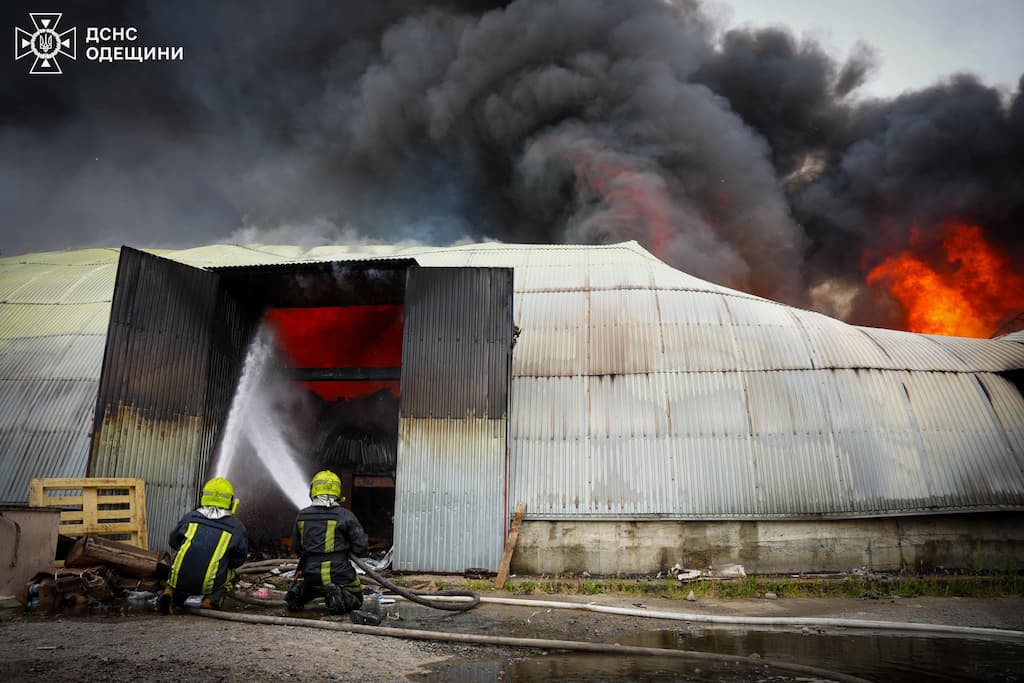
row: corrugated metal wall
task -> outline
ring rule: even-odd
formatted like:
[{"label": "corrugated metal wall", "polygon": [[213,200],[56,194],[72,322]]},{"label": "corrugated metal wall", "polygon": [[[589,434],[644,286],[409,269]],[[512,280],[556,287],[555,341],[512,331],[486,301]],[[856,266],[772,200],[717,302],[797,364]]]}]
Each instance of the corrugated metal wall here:
[{"label": "corrugated metal wall", "polygon": [[0,452],[0,503],[27,503],[30,479],[38,477],[68,477],[84,475],[88,459],[90,430],[103,351],[116,258],[115,250],[75,251],[75,260],[69,263],[65,253],[19,262],[9,259],[0,260]]},{"label": "corrugated metal wall", "polygon": [[510,432],[510,499],[528,501],[528,518],[651,518],[706,519],[860,516],[1024,506],[1024,398],[1000,373],[1024,366],[1024,347],[1011,341],[946,338],[851,326],[827,317],[699,282],[652,259],[616,257],[616,265],[604,261],[608,252],[588,250],[561,284],[551,273],[551,252],[533,252],[517,267],[516,322],[523,332],[514,350]]},{"label": "corrugated metal wall", "polygon": [[[1024,506],[1024,398],[1019,390],[1024,359],[1024,337],[1021,332],[994,340],[939,337],[857,327],[708,283],[663,264],[634,243],[596,246],[472,244],[449,248],[325,247],[318,248],[213,246],[167,253],[172,259],[195,265],[246,265],[294,260],[337,260],[405,256],[431,266],[515,266],[515,312],[522,331],[514,351],[509,443],[510,501],[529,500],[528,517],[720,518],[900,514]],[[0,490],[6,500],[25,500],[28,477],[84,474],[89,430],[110,305],[116,250],[87,250],[0,258]],[[409,445],[447,431],[449,426],[425,422],[404,425]],[[489,448],[485,429],[466,420],[462,449]],[[220,389],[230,392],[230,362],[225,360]],[[411,496],[429,510],[430,495]],[[455,466],[448,476],[455,481],[466,476]]]},{"label": "corrugated metal wall", "polygon": [[508,387],[512,338],[513,270],[492,268],[410,268],[406,291],[396,492],[394,568],[401,570],[456,572],[472,567],[496,570],[502,555],[506,518],[505,490]]},{"label": "corrugated metal wall", "polygon": [[195,503],[215,445],[219,425],[231,399],[233,380],[247,331],[236,305],[217,288],[218,275],[124,247],[120,258],[96,408],[89,476],[134,476],[146,479],[148,533],[152,549],[165,549],[167,536],[180,517]]}]

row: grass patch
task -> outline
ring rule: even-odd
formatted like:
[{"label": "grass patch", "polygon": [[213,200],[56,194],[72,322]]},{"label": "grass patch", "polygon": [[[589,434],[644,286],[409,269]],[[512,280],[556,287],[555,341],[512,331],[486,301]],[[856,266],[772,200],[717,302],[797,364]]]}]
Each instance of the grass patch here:
[{"label": "grass patch", "polygon": [[[672,579],[604,577],[578,578],[574,577],[528,578],[508,580],[503,588],[506,592],[520,594],[575,594],[579,595],[622,594],[640,597],[651,595],[681,601],[692,591],[695,597],[727,599],[762,598],[767,593],[773,593],[780,598],[811,597],[837,597],[879,599],[923,597],[973,597],[984,598],[1018,596],[1024,598],[1024,578],[1015,572],[988,576],[966,575],[902,575],[875,577],[854,575],[828,578],[760,576],[726,580],[711,580],[701,579],[685,583]],[[472,590],[492,590],[493,583],[485,581],[470,581],[468,587]]]}]

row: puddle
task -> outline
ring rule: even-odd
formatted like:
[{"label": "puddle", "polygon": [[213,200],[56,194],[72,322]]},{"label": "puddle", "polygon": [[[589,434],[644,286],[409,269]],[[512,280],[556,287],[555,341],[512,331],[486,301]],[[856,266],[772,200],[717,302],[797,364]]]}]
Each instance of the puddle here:
[{"label": "puddle", "polygon": [[[916,683],[920,681],[1008,683],[1024,682],[1024,644],[943,637],[906,636],[872,633],[804,633],[788,631],[759,631],[671,629],[633,633],[617,639],[619,643],[745,656],[757,653],[761,658],[803,664],[884,683]],[[642,658],[555,653],[542,655],[457,663],[436,668],[413,679],[419,683],[477,682],[538,683],[544,681],[585,682],[638,681],[714,683],[757,681],[762,683],[828,681],[756,665],[683,662],[673,659],[650,657]]]}]

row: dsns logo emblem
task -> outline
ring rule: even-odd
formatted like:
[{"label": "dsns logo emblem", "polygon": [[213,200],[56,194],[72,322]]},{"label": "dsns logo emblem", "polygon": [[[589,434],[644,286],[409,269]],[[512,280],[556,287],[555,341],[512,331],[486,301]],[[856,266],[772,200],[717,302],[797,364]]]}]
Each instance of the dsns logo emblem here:
[{"label": "dsns logo emblem", "polygon": [[34,75],[55,74],[62,74],[58,59],[59,55],[76,60],[76,29],[72,28],[59,33],[57,27],[63,13],[29,13],[35,30],[31,33],[20,28],[15,28],[15,60],[20,60],[30,55],[35,57],[29,73]]}]

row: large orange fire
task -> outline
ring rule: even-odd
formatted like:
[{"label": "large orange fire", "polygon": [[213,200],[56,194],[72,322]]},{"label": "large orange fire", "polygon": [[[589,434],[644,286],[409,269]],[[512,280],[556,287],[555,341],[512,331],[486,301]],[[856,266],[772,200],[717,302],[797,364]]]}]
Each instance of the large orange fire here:
[{"label": "large orange fire", "polygon": [[871,285],[882,284],[900,302],[907,314],[907,328],[912,331],[934,334],[974,337],[989,337],[1001,323],[1024,309],[1024,277],[1014,270],[1010,259],[987,243],[979,227],[955,223],[946,228],[943,243],[947,263],[935,268],[908,249],[886,259],[867,274],[867,282]]}]

